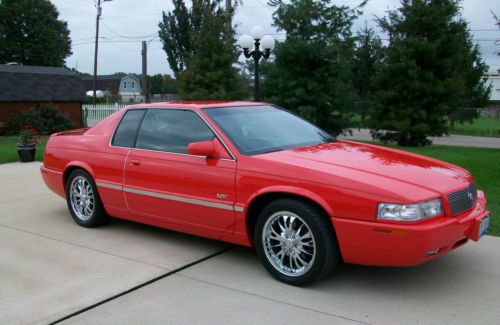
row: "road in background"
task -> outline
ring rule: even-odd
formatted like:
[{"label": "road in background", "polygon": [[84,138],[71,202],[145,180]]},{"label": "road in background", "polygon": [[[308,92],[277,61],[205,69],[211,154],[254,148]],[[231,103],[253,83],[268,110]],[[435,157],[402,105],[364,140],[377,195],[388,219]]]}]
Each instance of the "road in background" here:
[{"label": "road in background", "polygon": [[[462,136],[464,135],[448,135],[450,136],[436,137],[429,137],[433,144],[438,145],[458,146],[469,147],[494,148],[500,148],[500,138],[492,137]],[[340,139],[352,140],[357,141],[373,141],[369,129],[362,129],[358,130],[353,130],[353,135],[344,135],[337,137]]]}]

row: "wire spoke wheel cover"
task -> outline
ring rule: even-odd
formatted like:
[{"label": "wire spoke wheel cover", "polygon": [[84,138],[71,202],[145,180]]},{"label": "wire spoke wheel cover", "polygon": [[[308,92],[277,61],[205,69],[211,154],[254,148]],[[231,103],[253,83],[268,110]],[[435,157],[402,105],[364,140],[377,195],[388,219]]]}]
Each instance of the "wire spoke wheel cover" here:
[{"label": "wire spoke wheel cover", "polygon": [[95,198],[94,193],[92,187],[90,183],[85,177],[81,176],[76,176],[72,181],[70,187],[70,199],[71,207],[73,211],[77,218],[84,222],[89,220],[92,216],[94,212],[95,206]]},{"label": "wire spoke wheel cover", "polygon": [[266,256],[274,268],[286,276],[296,277],[307,273],[314,263],[316,256],[316,245],[314,235],[306,222],[299,216],[291,212],[285,211],[280,211],[271,215],[267,220],[264,226],[262,234],[262,242]]}]

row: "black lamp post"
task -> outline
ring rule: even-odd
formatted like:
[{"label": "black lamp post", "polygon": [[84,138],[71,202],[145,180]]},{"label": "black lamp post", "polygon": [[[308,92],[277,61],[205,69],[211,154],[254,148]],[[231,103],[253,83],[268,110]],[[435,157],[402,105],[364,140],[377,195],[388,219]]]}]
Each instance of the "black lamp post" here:
[{"label": "black lamp post", "polygon": [[[269,35],[264,35],[264,30],[259,26],[255,26],[251,31],[251,35],[242,35],[238,42],[239,46],[243,48],[243,52],[246,58],[253,58],[254,62],[254,101],[259,101],[259,62],[261,58],[267,59],[270,55],[271,51],[274,47],[275,41],[273,37]],[[259,50],[262,46],[263,51]],[[250,49],[253,47],[253,50]]]}]

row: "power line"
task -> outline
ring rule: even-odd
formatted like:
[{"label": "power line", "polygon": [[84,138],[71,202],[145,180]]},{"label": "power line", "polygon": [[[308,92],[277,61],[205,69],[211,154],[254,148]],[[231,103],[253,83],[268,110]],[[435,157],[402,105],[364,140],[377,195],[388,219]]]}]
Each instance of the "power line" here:
[{"label": "power line", "polygon": [[106,24],[103,22],[101,22],[106,29],[107,29],[118,36],[122,38],[131,39],[142,39],[151,37],[157,34],[157,32],[152,33],[147,35],[134,35],[136,36],[129,35],[129,36],[121,34],[117,32],[111,28]]},{"label": "power line", "polygon": [[107,43],[118,49],[125,51],[126,51],[130,50],[126,48],[116,44],[117,43],[105,37],[100,38],[108,41],[101,41],[101,43]]},{"label": "power line", "polygon": [[[80,0],[79,1],[71,2],[65,2],[61,7],[61,5],[56,7],[59,9],[61,9],[63,10],[75,8],[86,6],[88,6],[88,3],[87,0],[84,1],[87,2],[87,4],[82,3]],[[93,4],[93,1],[91,0],[92,2]]]},{"label": "power line", "polygon": [[[101,37],[100,38],[100,43],[140,43],[143,41],[139,40],[112,40],[107,38]],[[73,44],[71,45],[75,46],[91,44],[95,43],[92,41],[89,42],[84,42]],[[156,40],[152,42],[162,43],[161,42],[161,40]]]},{"label": "power line", "polygon": [[154,13],[156,14],[149,14],[135,15],[131,15],[113,16],[109,16],[102,19],[105,19],[107,20],[112,19],[129,18],[145,17],[156,16],[162,16],[162,14]]},{"label": "power line", "polygon": [[266,8],[266,9],[272,12],[274,12],[273,9],[271,9],[268,5],[264,3],[260,0],[255,0],[260,4],[262,4],[260,5]]},{"label": "power line", "polygon": [[241,6],[237,8],[239,9],[238,10],[254,9],[259,9],[263,7],[261,6]]},{"label": "power line", "polygon": [[[143,42],[140,40],[115,40],[104,37],[100,37],[101,41],[101,43],[138,43]],[[498,40],[496,39],[473,39],[474,41],[481,42],[494,42]],[[93,41],[89,41],[87,42],[83,42],[72,44],[72,46],[78,46],[83,45],[92,44],[95,42]],[[277,35],[279,36],[274,38],[279,41],[283,41],[286,40],[286,35]],[[151,42],[158,43],[162,43],[161,39],[156,40],[154,39],[149,41],[151,44]],[[385,41],[389,41],[391,39],[387,38],[381,38],[381,40]]]}]

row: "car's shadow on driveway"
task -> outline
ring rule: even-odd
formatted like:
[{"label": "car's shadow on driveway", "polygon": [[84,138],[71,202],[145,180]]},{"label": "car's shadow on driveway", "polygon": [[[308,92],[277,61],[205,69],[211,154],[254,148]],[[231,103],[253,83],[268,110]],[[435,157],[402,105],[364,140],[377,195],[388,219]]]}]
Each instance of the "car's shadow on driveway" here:
[{"label": "car's shadow on driveway", "polygon": [[495,307],[494,297],[500,298],[500,272],[499,268],[500,256],[500,239],[492,237],[486,237],[478,244],[470,243],[433,261],[414,267],[380,267],[351,265],[340,263],[334,272],[326,278],[306,287],[295,287],[278,282],[266,272],[252,249],[239,247],[180,273],[184,276],[220,286],[281,302],[364,322],[408,324],[419,322],[424,324],[452,322],[459,323],[473,323],[478,319],[486,319],[489,324],[500,312]]}]

